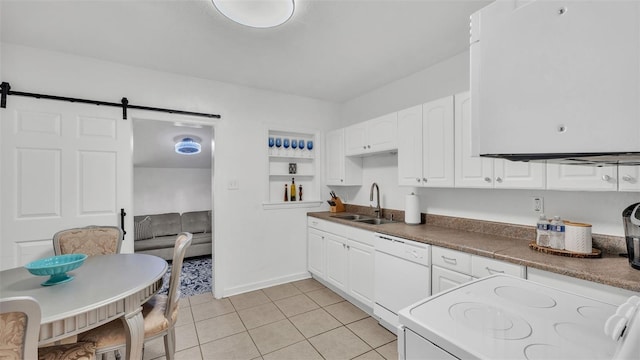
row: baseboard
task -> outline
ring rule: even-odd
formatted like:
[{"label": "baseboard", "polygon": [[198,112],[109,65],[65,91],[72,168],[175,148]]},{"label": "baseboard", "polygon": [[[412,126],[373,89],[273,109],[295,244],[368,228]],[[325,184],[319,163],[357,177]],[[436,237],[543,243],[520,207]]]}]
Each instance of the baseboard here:
[{"label": "baseboard", "polygon": [[290,282],[295,281],[306,279],[311,277],[310,272],[302,272],[304,273],[293,274],[285,276],[248,284],[225,289],[224,292],[224,297],[236,295],[252,291],[279,285]]},{"label": "baseboard", "polygon": [[377,321],[379,319],[374,316],[373,310],[374,309],[367,305],[340,289],[339,289],[332,284],[318,277],[313,276],[314,279],[344,298],[346,300],[366,313],[370,316],[375,317]]}]

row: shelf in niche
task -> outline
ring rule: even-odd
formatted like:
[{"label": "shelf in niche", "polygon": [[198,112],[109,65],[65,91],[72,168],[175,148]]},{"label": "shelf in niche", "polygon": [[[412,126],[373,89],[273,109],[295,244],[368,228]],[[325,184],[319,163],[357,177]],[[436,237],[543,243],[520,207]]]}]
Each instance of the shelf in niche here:
[{"label": "shelf in niche", "polygon": [[312,160],[316,157],[312,156],[298,156],[278,155],[269,155],[269,158],[274,159],[283,159],[308,160]]},{"label": "shelf in niche", "polygon": [[309,177],[313,177],[316,175],[314,174],[309,174],[299,173],[295,174],[283,173],[272,173],[271,172],[270,177],[281,177],[288,178],[288,179],[293,177],[296,178],[301,177],[299,178]]}]

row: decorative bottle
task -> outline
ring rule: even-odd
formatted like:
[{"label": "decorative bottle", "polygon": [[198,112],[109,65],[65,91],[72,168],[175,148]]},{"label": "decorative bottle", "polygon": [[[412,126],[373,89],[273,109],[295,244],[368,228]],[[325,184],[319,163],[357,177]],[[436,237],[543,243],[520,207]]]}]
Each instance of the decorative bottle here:
[{"label": "decorative bottle", "polygon": [[293,177],[290,189],[290,201],[296,201],[296,190],[295,181]]},{"label": "decorative bottle", "polygon": [[285,183],[284,186],[284,201],[287,202],[289,201],[288,192],[288,184]]},{"label": "decorative bottle", "polygon": [[299,201],[303,201],[303,189],[302,185],[299,185],[298,197]]},{"label": "decorative bottle", "polygon": [[560,249],[560,250],[564,249],[564,243],[565,227],[564,223],[559,216],[555,216],[551,222],[550,227],[550,247],[554,249]]},{"label": "decorative bottle", "polygon": [[550,223],[544,214],[541,214],[537,223],[536,236],[536,243],[538,246],[549,247],[550,245],[550,237],[549,232]]}]

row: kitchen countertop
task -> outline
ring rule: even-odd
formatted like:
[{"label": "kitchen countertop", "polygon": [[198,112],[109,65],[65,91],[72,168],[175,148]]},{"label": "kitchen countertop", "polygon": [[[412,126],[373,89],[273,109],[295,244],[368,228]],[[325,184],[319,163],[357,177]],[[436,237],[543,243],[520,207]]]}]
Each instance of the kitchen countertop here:
[{"label": "kitchen countertop", "polygon": [[393,236],[482,256],[551,272],[633,291],[640,292],[640,270],[631,268],[627,258],[603,252],[602,258],[573,258],[543,253],[532,249],[528,245],[532,240],[514,238],[498,235],[488,234],[425,224],[415,225],[408,225],[403,222],[398,222],[379,225],[370,225],[332,217],[336,213],[326,212],[309,212],[308,216]]}]

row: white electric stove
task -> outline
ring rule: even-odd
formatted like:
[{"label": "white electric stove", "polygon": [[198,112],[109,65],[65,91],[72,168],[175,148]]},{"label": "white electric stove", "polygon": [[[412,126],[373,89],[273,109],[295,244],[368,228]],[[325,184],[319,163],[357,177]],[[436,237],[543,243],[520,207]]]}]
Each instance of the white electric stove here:
[{"label": "white electric stove", "polygon": [[[426,299],[400,311],[399,354],[401,359],[424,359],[428,358],[451,359],[612,359],[626,335],[637,337],[640,330],[640,311],[638,307],[639,299],[622,310],[618,310],[618,317],[609,321],[609,334],[605,335],[605,324],[612,315],[616,314],[617,306],[587,298],[526,280],[505,275],[495,275],[468,283]],[[640,342],[638,338],[626,342],[626,354],[632,354],[631,358],[640,359]],[[634,332],[629,328],[630,324],[635,327]]]}]

